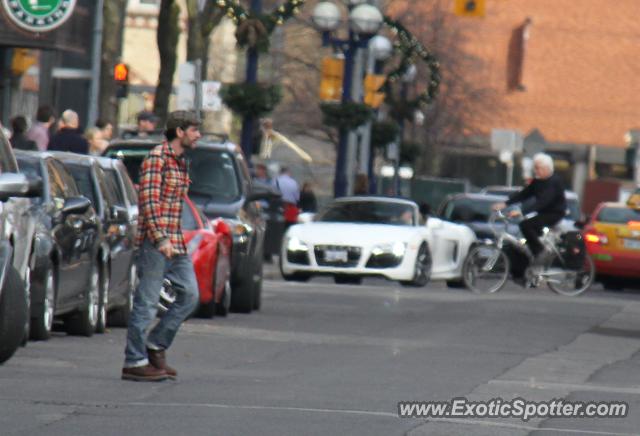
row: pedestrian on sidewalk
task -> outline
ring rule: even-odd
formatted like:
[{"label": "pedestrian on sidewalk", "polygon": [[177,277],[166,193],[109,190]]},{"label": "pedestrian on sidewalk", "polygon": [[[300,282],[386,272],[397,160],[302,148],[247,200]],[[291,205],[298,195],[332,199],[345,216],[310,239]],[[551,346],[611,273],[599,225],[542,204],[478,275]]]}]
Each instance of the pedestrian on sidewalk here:
[{"label": "pedestrian on sidewalk", "polygon": [[297,219],[299,214],[298,203],[300,199],[300,191],[299,186],[287,167],[282,167],[279,175],[275,180],[275,184],[282,196],[281,199],[282,199],[284,211],[283,212],[285,224],[285,229],[292,225],[297,223]]},{"label": "pedestrian on sidewalk", "polygon": [[10,141],[11,144],[14,149],[28,150],[33,151],[38,151],[35,141],[29,140],[26,136],[27,126],[27,122],[24,116],[19,115],[11,118],[12,134]]},{"label": "pedestrian on sidewalk", "polygon": [[317,200],[311,182],[308,181],[303,184],[302,190],[300,196],[299,206],[302,212],[306,212],[313,213],[317,212]]},{"label": "pedestrian on sidewalk", "polygon": [[46,151],[50,140],[50,130],[56,119],[54,113],[53,109],[49,106],[44,105],[39,107],[36,114],[36,121],[27,132],[27,138],[35,142],[40,151]]},{"label": "pedestrian on sidewalk", "polygon": [[53,151],[63,151],[81,154],[88,154],[90,148],[89,143],[79,131],[79,116],[75,111],[68,109],[63,112],[60,121],[60,129],[51,139],[48,146],[48,150]]},{"label": "pedestrian on sidewalk", "polygon": [[[181,227],[182,198],[187,195],[189,180],[184,152],[192,148],[201,135],[199,131],[199,121],[193,112],[175,111],[168,116],[165,133],[166,141],[152,150],[142,164],[139,193],[140,212],[138,233],[136,243],[138,249],[136,263],[139,279],[129,323],[122,378],[127,380],[144,381],[158,381],[177,377],[177,371],[166,364],[165,352],[170,347],[181,324],[194,310],[198,302],[198,287],[192,263],[187,251]],[[147,330],[156,316],[159,294],[165,278],[170,280],[176,292],[176,299],[167,312],[147,335]]]}]

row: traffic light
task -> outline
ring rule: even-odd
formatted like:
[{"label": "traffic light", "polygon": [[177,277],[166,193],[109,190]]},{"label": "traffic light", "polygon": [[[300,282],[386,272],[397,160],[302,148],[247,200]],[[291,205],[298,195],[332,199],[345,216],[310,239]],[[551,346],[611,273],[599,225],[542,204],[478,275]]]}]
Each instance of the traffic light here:
[{"label": "traffic light", "polygon": [[328,57],[323,59],[322,64],[322,75],[319,93],[320,101],[340,101],[342,97],[342,91],[344,71],[344,59]]},{"label": "traffic light", "polygon": [[364,81],[364,88],[365,92],[364,101],[367,105],[375,109],[380,107],[380,106],[384,101],[385,97],[385,93],[380,91],[386,80],[386,77],[383,75],[367,74]]},{"label": "traffic light", "polygon": [[455,0],[454,13],[459,16],[468,17],[485,17],[485,0]]},{"label": "traffic light", "polygon": [[114,66],[113,75],[117,86],[116,93],[116,98],[125,98],[128,96],[129,86],[129,69],[127,65],[123,63],[119,63]]}]

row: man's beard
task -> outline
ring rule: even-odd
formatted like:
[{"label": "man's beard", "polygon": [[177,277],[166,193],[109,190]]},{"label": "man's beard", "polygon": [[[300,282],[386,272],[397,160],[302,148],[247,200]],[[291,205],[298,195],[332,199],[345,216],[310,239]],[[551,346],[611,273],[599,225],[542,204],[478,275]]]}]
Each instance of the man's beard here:
[{"label": "man's beard", "polygon": [[181,140],[181,146],[185,149],[191,149],[194,147],[195,141],[190,140],[189,138],[185,136]]}]

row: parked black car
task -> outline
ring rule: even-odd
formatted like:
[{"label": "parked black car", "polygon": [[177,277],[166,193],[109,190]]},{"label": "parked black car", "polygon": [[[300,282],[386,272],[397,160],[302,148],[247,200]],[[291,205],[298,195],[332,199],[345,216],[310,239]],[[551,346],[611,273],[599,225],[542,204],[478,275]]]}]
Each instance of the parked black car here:
[{"label": "parked black car", "polygon": [[[468,193],[461,193],[447,196],[439,206],[437,216],[441,219],[469,226],[475,232],[478,239],[493,239],[495,235],[489,224],[489,220],[491,213],[493,204],[503,202],[507,200],[507,196],[486,194]],[[520,232],[516,219],[508,225],[507,232],[517,236]],[[503,228],[504,224],[499,222],[495,224],[497,228]]]},{"label": "parked black car", "polygon": [[132,304],[132,297],[137,277],[133,260],[135,237],[135,224],[131,220],[127,208],[118,204],[118,192],[119,188],[114,180],[109,178],[99,163],[100,158],[78,154],[57,152],[53,155],[60,159],[70,171],[82,194],[90,199],[97,213],[101,227],[101,239],[98,260],[100,291],[97,332],[105,332],[108,318],[111,325],[126,326]]},{"label": "parked black car", "polygon": [[29,201],[26,197],[32,196],[39,189],[38,182],[30,183],[23,174],[18,174],[18,166],[9,141],[0,128],[0,200],[1,204],[0,213],[0,363],[8,360],[23,341],[28,327],[30,262],[34,237],[34,222],[29,215]]},{"label": "parked black car", "polygon": [[21,172],[30,180],[41,180],[41,189],[38,197],[32,199],[30,213],[35,221],[35,240],[31,273],[31,315],[30,337],[35,340],[45,340],[50,337],[55,316],[63,320],[68,333],[90,336],[94,333],[98,321],[99,299],[98,272],[96,258],[99,251],[100,235],[99,221],[89,199],[81,195],[74,179],[62,163],[47,153],[17,151],[16,155]]},{"label": "parked black car", "polygon": [[[233,236],[231,284],[232,288],[231,311],[248,313],[261,307],[261,299],[265,221],[256,202],[280,196],[276,190],[265,185],[253,185],[243,154],[237,146],[228,142],[210,142],[200,141],[194,150],[188,151],[189,166],[191,182],[189,196],[204,212],[211,219],[221,217],[229,223]],[[138,182],[140,165],[151,149],[160,144],[157,140],[122,140],[111,143],[104,155],[122,159],[134,183]]]}]

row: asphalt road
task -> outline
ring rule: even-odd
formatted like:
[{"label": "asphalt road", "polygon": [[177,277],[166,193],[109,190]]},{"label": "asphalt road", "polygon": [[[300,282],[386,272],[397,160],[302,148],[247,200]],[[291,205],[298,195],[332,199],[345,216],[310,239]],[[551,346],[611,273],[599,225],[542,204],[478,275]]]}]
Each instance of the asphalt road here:
[{"label": "asphalt road", "polygon": [[[208,320],[191,319],[183,327],[167,357],[179,371],[179,380],[159,383],[139,383],[119,380],[126,331],[118,328],[90,338],[71,337],[59,332],[48,342],[30,343],[0,369],[0,435],[143,435],[443,435],[466,434],[493,435],[623,435],[640,434],[640,293],[609,293],[597,288],[578,298],[561,297],[546,289],[524,290],[512,286],[493,296],[476,296],[465,290],[451,290],[436,282],[423,289],[408,289],[380,280],[367,280],[361,286],[338,286],[326,279],[298,285],[270,279],[264,282],[263,311]],[[606,419],[586,418],[521,419],[464,417],[438,419],[398,418],[398,401],[448,401],[455,397],[465,397],[473,401],[494,398],[536,400],[563,398],[567,401],[625,401],[630,407],[627,418]]]}]

